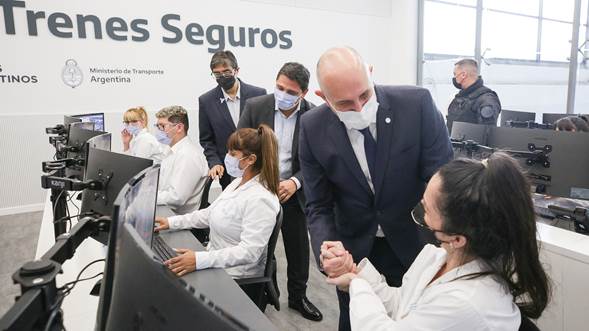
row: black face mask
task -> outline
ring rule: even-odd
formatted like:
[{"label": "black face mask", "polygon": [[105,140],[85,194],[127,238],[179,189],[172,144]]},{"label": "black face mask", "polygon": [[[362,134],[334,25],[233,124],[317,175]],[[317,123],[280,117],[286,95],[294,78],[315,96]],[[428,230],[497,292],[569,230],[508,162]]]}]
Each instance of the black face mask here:
[{"label": "black face mask", "polygon": [[232,88],[234,85],[236,81],[236,79],[234,75],[228,77],[222,76],[216,79],[217,82],[219,86],[223,88],[226,91]]},{"label": "black face mask", "polygon": [[452,81],[452,85],[453,83],[454,87],[460,90],[462,89],[462,88],[461,84],[458,83],[455,76],[454,78],[453,76]]}]

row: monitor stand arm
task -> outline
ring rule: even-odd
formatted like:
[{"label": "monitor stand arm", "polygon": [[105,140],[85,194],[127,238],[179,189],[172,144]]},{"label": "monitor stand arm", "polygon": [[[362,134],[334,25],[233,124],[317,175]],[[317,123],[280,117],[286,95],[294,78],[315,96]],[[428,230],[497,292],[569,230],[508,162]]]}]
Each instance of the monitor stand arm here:
[{"label": "monitor stand arm", "polygon": [[50,323],[48,330],[59,330],[62,323],[62,314],[59,308],[60,302],[63,298],[63,293],[56,285],[56,277],[61,271],[61,265],[66,261],[72,258],[76,250],[84,240],[104,232],[109,233],[111,218],[105,216],[98,218],[84,217],[72,229],[69,233],[62,234],[56,239],[56,243],[38,260],[27,262],[12,275],[13,282],[21,286],[21,294],[13,305],[0,320],[0,330],[44,330],[47,324]]},{"label": "monitor stand arm", "polygon": [[66,213],[67,203],[67,191],[80,191],[85,189],[94,190],[104,190],[108,184],[113,175],[112,173],[97,180],[82,181],[66,177],[65,169],[72,166],[78,166],[83,165],[83,160],[69,158],[50,161],[42,162],[42,170],[45,174],[41,176],[41,184],[42,188],[51,190],[50,198],[52,205],[54,229],[54,234],[55,238],[66,232],[66,222],[68,218]]}]

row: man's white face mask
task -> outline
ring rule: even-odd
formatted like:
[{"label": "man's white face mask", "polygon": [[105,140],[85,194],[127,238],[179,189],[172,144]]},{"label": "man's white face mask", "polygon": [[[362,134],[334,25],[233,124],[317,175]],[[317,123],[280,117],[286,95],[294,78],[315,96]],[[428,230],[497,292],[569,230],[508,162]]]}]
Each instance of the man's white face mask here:
[{"label": "man's white face mask", "polygon": [[372,75],[369,69],[369,65],[365,64],[366,73],[371,85],[372,93],[371,97],[366,104],[362,108],[361,112],[351,111],[338,111],[330,105],[331,108],[342,122],[343,122],[347,129],[353,129],[360,130],[368,127],[371,123],[375,123],[379,104],[377,101],[374,85],[372,82]]},{"label": "man's white face mask", "polygon": [[368,102],[363,106],[362,111],[358,112],[354,111],[338,111],[331,107],[340,120],[343,122],[347,129],[353,129],[360,130],[368,127],[370,123],[375,123],[379,104],[377,101],[376,94],[374,88],[372,88],[372,95]]}]

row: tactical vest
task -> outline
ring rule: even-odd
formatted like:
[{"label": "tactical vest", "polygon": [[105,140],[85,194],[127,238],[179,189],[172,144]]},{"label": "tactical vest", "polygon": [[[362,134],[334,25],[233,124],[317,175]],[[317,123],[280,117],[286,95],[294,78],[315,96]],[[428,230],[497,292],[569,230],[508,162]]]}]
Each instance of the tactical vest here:
[{"label": "tactical vest", "polygon": [[[453,122],[465,122],[479,124],[479,120],[480,116],[479,111],[480,105],[482,101],[479,97],[486,94],[493,94],[495,98],[498,98],[497,94],[492,90],[484,86],[481,86],[471,93],[464,96],[457,96],[451,103],[448,109],[447,124],[450,133],[451,131]],[[493,124],[492,122],[487,124]]]}]

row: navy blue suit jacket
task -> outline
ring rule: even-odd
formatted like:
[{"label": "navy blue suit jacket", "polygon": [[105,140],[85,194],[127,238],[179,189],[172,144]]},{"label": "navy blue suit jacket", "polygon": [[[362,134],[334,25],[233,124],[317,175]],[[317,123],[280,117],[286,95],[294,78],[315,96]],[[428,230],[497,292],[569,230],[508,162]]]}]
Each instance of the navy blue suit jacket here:
[{"label": "navy blue suit jacket", "polygon": [[411,220],[410,211],[421,199],[427,182],[439,167],[451,160],[453,153],[447,130],[442,116],[435,106],[428,90],[416,87],[375,86],[379,107],[377,113],[377,150],[376,175],[373,180],[375,194],[370,188],[353,151],[345,126],[325,103],[307,112],[302,116],[300,126],[299,156],[305,185],[306,209],[313,251],[318,259],[322,242],[328,240],[341,240],[346,249],[351,252],[356,263],[370,254],[378,225],[380,225],[392,249],[405,267],[410,265],[423,246],[418,234],[417,226]]},{"label": "navy blue suit jacket", "polygon": [[[223,165],[225,156],[227,152],[226,144],[229,137],[236,129],[235,124],[232,119],[221,88],[217,86],[199,97],[199,131],[200,143],[203,148],[208,163],[209,169],[216,165]],[[267,94],[266,90],[252,85],[247,84],[240,80],[240,116],[248,98]]]}]

